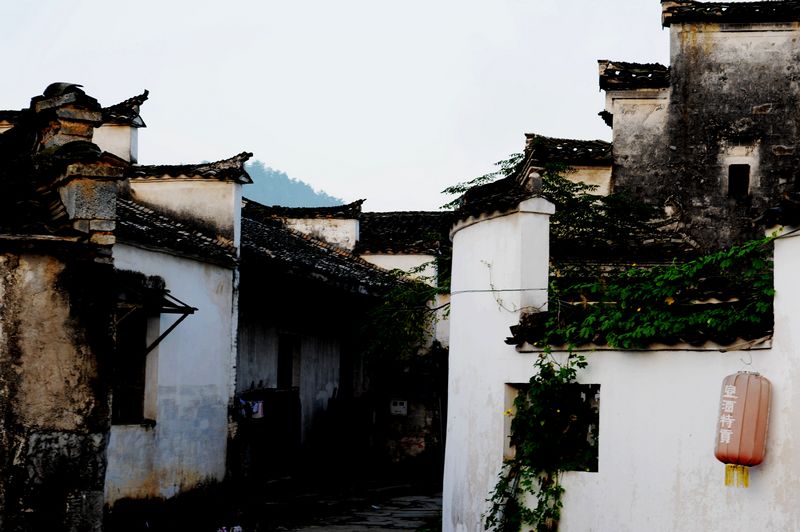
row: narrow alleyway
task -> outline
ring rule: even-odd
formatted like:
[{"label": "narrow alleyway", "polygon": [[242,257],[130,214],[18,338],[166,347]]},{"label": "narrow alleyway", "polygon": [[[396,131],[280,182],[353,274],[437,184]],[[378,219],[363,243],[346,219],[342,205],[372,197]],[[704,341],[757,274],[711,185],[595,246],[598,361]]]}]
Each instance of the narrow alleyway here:
[{"label": "narrow alleyway", "polygon": [[364,505],[360,504],[345,509],[341,512],[319,519],[316,523],[297,527],[289,529],[298,532],[383,532],[403,530],[408,531],[431,531],[440,530],[441,508],[441,493],[420,495],[408,495],[391,498],[381,503]]},{"label": "narrow alleyway", "polygon": [[342,475],[337,477],[287,477],[244,486],[231,484],[217,485],[181,495],[169,501],[133,501],[118,504],[106,517],[105,530],[112,532],[154,532],[180,530],[196,532],[240,531],[245,532],[344,532],[421,531],[432,532],[440,530],[441,510],[441,486],[439,482],[424,482],[406,478],[355,478]]}]

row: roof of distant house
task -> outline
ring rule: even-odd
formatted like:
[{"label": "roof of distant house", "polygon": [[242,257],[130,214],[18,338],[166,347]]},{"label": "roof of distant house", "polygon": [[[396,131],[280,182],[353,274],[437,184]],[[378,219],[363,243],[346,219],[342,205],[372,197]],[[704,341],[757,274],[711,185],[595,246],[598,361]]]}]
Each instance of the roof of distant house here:
[{"label": "roof of distant house", "polygon": [[361,199],[345,205],[330,206],[322,207],[300,207],[266,206],[251,200],[245,198],[243,209],[243,215],[256,220],[279,219],[358,219],[361,215],[361,207],[365,200]]},{"label": "roof of distant house", "polygon": [[222,181],[230,181],[242,184],[248,184],[253,182],[243,165],[254,154],[247,152],[243,152],[233,157],[215,162],[195,164],[171,165],[135,165],[130,168],[128,175],[131,179],[170,179],[174,178],[187,179],[214,179]]},{"label": "roof of distant house", "polygon": [[625,90],[649,88],[668,88],[670,84],[670,71],[669,67],[656,63],[637,63],[603,60],[599,60],[599,82],[601,90]]},{"label": "roof of distant house", "polygon": [[687,0],[662,1],[662,25],[667,27],[674,23],[695,22],[726,23],[738,23],[745,24],[771,22],[789,22],[800,21],[800,1],[791,0],[750,2],[700,2]]},{"label": "roof of distant house", "polygon": [[610,166],[612,162],[612,143],[600,140],[584,140],[555,138],[529,133],[526,137],[525,162],[533,161],[541,164],[556,163],[571,166]]},{"label": "roof of distant house", "polygon": [[236,250],[232,243],[216,237],[193,225],[159,213],[151,208],[127,198],[117,197],[117,211],[118,217],[116,233],[118,241],[191,258],[201,261],[233,268],[237,261]]},{"label": "roof of distant house", "polygon": [[242,223],[242,264],[245,269],[249,264],[261,265],[278,269],[281,274],[287,274],[340,287],[346,290],[362,294],[381,293],[397,283],[398,279],[385,270],[371,264],[357,256],[342,249],[286,227],[278,220],[256,220],[243,216]]},{"label": "roof of distant house", "polygon": [[428,211],[401,211],[399,212],[379,212],[363,213],[360,218],[359,239],[355,252],[360,253],[414,254],[438,254],[444,248],[450,247],[449,231],[453,223],[453,212],[447,211],[432,212]]}]

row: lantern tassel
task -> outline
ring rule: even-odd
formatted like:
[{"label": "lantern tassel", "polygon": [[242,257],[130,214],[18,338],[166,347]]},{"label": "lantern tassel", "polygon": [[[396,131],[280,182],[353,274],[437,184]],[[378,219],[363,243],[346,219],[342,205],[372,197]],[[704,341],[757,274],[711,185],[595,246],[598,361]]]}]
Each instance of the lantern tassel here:
[{"label": "lantern tassel", "polygon": [[725,486],[734,486],[734,480],[737,487],[749,488],[749,469],[747,466],[732,464],[726,464],[725,469]]},{"label": "lantern tassel", "polygon": [[741,465],[737,467],[737,485],[745,488],[749,488],[749,467]]}]

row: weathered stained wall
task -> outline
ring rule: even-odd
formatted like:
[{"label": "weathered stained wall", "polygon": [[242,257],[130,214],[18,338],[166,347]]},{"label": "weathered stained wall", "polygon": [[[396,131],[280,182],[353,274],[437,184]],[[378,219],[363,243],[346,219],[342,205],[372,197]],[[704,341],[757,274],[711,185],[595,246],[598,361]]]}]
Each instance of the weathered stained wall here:
[{"label": "weathered stained wall", "polygon": [[110,267],[80,260],[80,253],[74,252],[69,260],[29,253],[0,253],[0,392],[3,398],[0,409],[0,529],[9,531],[60,530],[100,530],[103,499],[103,480],[106,466],[105,453],[109,423],[108,393],[104,384],[104,361],[113,349],[110,336],[112,309]]},{"label": "weathered stained wall", "polygon": [[283,220],[287,227],[309,235],[315,238],[350,251],[353,250],[358,239],[359,231],[359,222],[355,219],[317,218],[300,219],[288,218]]},{"label": "weathered stained wall", "polygon": [[[105,491],[106,502],[111,503],[123,497],[169,497],[206,481],[218,481],[224,479],[227,435],[228,406],[233,394],[231,374],[235,367],[233,289],[233,272],[228,269],[166,254],[148,251],[119,243],[113,248],[116,268],[161,276],[173,295],[197,309],[157,346],[156,370],[148,373],[146,395],[154,394],[156,407],[155,426],[125,425],[112,425],[108,451],[108,468]],[[175,314],[162,314],[159,329],[164,331],[177,319]]]},{"label": "weathered stained wall", "polygon": [[181,220],[193,220],[208,224],[213,231],[231,240],[235,246],[239,246],[240,238],[241,184],[217,180],[210,179],[172,178],[166,176],[161,178],[131,179],[130,184],[133,198],[137,201],[164,211]]},{"label": "weathered stained wall", "polygon": [[[658,90],[639,90],[608,93],[614,100],[614,190],[625,191],[660,206],[670,199],[680,207],[684,228],[708,248],[758,236],[751,220],[761,214],[780,193],[793,187],[794,171],[800,161],[796,145],[798,126],[798,81],[800,77],[800,49],[796,46],[800,31],[798,23],[776,24],[675,24],[671,25],[671,83],[668,99]],[[730,198],[728,194],[728,168],[729,164],[751,164],[750,195],[742,198]]]}]

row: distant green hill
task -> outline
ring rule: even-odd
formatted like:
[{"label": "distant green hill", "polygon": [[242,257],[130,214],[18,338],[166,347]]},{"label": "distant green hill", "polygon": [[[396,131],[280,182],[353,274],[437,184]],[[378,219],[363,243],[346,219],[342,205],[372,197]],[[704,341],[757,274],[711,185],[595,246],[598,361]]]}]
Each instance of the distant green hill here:
[{"label": "distant green hill", "polygon": [[268,206],[277,205],[291,207],[308,207],[331,206],[345,204],[342,199],[333,197],[322,191],[316,191],[305,182],[291,178],[284,172],[265,166],[263,162],[256,160],[246,165],[246,169],[255,183],[244,186],[243,193],[245,197]]}]

